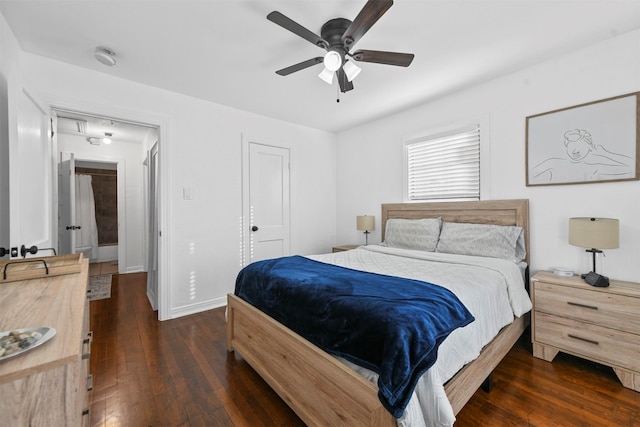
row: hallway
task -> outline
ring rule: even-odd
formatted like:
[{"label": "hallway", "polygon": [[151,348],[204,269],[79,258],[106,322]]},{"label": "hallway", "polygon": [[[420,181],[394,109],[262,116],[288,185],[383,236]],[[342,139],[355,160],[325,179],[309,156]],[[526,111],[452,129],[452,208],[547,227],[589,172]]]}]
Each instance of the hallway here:
[{"label": "hallway", "polygon": [[89,276],[95,275],[106,274],[118,274],[118,260],[114,261],[110,261],[98,263],[89,263]]}]

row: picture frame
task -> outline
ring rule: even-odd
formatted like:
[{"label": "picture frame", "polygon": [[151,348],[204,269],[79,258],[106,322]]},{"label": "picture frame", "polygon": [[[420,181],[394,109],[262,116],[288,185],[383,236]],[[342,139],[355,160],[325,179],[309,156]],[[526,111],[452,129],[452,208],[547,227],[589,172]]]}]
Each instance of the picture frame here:
[{"label": "picture frame", "polygon": [[526,186],[561,185],[640,180],[640,92],[636,92],[534,115],[526,117]]}]

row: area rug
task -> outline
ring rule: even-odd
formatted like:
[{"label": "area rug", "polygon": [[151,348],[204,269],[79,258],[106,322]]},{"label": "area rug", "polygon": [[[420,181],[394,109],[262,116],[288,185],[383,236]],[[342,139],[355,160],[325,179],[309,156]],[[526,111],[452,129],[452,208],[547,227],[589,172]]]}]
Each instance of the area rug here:
[{"label": "area rug", "polygon": [[90,301],[106,299],[111,297],[111,288],[112,274],[103,274],[101,275],[94,275],[89,277],[88,297]]}]

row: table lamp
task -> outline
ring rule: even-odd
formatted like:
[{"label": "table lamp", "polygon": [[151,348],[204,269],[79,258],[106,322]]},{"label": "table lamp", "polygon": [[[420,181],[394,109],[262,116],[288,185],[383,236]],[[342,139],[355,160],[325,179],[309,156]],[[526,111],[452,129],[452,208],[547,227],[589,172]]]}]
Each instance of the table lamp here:
[{"label": "table lamp", "polygon": [[569,218],[569,244],[576,246],[586,248],[586,252],[591,252],[593,261],[593,272],[596,273],[596,253],[603,253],[602,249],[614,249],[619,247],[619,222],[617,219],[605,218],[583,217]]},{"label": "table lamp", "polygon": [[368,245],[368,235],[370,231],[375,230],[375,216],[369,216],[366,215],[362,216],[357,216],[357,231],[363,231],[365,235],[365,245]]}]

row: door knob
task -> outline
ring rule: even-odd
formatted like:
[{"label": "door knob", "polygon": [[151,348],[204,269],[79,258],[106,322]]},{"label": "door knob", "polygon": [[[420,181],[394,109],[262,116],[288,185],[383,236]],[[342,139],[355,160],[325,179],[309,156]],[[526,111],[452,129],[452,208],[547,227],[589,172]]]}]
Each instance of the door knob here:
[{"label": "door knob", "polygon": [[32,246],[29,248],[28,248],[23,244],[20,249],[20,253],[23,258],[25,258],[27,253],[29,253],[33,255],[37,254],[38,250],[37,246]]},{"label": "door knob", "polygon": [[72,230],[81,229],[81,226],[66,226],[66,230]]},{"label": "door knob", "polygon": [[259,229],[258,227],[254,225],[255,226],[252,226],[251,230],[254,231],[254,232],[259,230]]}]

